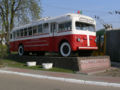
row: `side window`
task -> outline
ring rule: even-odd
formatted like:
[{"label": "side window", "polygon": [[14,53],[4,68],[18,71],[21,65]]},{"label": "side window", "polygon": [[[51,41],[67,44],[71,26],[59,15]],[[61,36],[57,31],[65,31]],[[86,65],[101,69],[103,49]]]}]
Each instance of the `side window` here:
[{"label": "side window", "polygon": [[33,35],[36,35],[37,33],[37,26],[34,26],[33,29]]},{"label": "side window", "polygon": [[56,23],[51,23],[50,31],[51,33],[56,32]]},{"label": "side window", "polygon": [[64,31],[64,24],[59,24],[59,29],[58,30],[59,32]]},{"label": "side window", "polygon": [[44,23],[43,26],[43,33],[48,33],[49,31],[49,24],[48,23]]},{"label": "side window", "polygon": [[10,35],[10,39],[12,39],[12,32]]},{"label": "side window", "polygon": [[17,31],[15,31],[15,38],[17,38]]},{"label": "side window", "polygon": [[13,39],[15,39],[15,32],[13,32]]},{"label": "side window", "polygon": [[17,30],[17,39],[20,35],[20,30]]},{"label": "side window", "polygon": [[39,25],[38,26],[38,33],[42,33],[42,24],[41,24]]},{"label": "side window", "polygon": [[44,23],[43,26],[44,29],[48,28],[48,23]]},{"label": "side window", "polygon": [[15,30],[14,35],[15,33],[14,38],[18,37],[17,36],[17,32]]},{"label": "side window", "polygon": [[24,30],[24,36],[28,36],[28,32],[26,27]]},{"label": "side window", "polygon": [[28,35],[31,36],[32,36],[32,27],[29,27],[28,30]]},{"label": "side window", "polygon": [[22,38],[23,34],[23,29],[21,29],[20,31],[20,35]]}]

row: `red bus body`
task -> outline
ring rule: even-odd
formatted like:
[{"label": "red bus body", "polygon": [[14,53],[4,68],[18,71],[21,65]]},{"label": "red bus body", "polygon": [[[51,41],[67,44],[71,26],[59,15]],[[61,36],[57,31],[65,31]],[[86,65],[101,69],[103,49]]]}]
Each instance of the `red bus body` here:
[{"label": "red bus body", "polygon": [[[32,52],[33,51],[42,51],[55,52],[59,52],[59,48],[61,43],[65,41],[67,41],[70,45],[72,51],[85,50],[97,50],[96,41],[96,34],[97,33],[93,32],[87,30],[87,31],[80,30],[82,31],[76,30],[75,31],[75,26],[74,24],[76,20],[75,21],[74,16],[75,18],[79,16],[79,17],[83,15],[72,14],[68,14],[60,17],[58,17],[51,19],[41,20],[36,23],[38,24],[34,24],[36,25],[45,23],[52,24],[50,23],[55,23],[57,28],[57,31],[50,32],[50,30],[46,33],[37,33],[34,35],[30,35],[32,36],[28,35],[24,36],[24,34],[21,38],[21,36],[17,37],[17,35],[15,35],[11,36],[10,45],[10,50],[13,51],[18,51],[19,45],[23,45],[24,47],[24,51]],[[72,22],[72,26],[71,30],[69,27],[70,30],[59,31],[58,27],[58,23],[64,22],[66,21],[70,21]],[[29,27],[32,25],[33,26],[35,25],[32,24],[28,24],[28,25],[20,27],[21,28],[16,28],[10,33],[13,34],[17,34],[15,33],[14,32],[22,28]],[[82,21],[85,23],[89,23],[91,24],[91,22]],[[88,17],[87,16],[84,16],[85,19],[86,17],[88,21]],[[92,23],[95,27],[95,22]],[[92,20],[91,17],[90,20]]]}]

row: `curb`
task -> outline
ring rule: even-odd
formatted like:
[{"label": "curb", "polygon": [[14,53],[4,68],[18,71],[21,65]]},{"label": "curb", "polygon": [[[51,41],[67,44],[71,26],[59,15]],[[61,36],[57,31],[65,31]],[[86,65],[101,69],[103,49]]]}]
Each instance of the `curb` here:
[{"label": "curb", "polygon": [[88,85],[92,85],[105,86],[116,87],[120,87],[120,84],[119,83],[115,83],[101,82],[94,81],[80,80],[68,78],[55,77],[44,75],[32,74],[28,73],[24,73],[11,71],[4,70],[0,70],[0,73],[5,74],[11,74],[23,76],[32,77],[41,79],[45,79],[54,80],[66,82],[72,83],[83,84]]}]

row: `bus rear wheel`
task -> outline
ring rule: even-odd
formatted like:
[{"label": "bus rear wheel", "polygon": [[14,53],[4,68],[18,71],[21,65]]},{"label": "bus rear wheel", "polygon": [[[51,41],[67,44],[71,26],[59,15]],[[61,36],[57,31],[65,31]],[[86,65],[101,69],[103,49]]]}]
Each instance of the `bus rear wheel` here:
[{"label": "bus rear wheel", "polygon": [[60,50],[59,51],[61,56],[66,57],[70,56],[71,54],[71,47],[69,43],[67,42],[63,42],[60,46]]},{"label": "bus rear wheel", "polygon": [[18,52],[19,56],[23,56],[24,54],[24,49],[23,45],[20,45],[18,49]]}]

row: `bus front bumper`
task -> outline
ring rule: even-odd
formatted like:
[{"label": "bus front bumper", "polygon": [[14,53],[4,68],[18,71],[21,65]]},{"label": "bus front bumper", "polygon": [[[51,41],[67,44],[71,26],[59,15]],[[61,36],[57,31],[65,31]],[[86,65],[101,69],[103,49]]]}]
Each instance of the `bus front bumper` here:
[{"label": "bus front bumper", "polygon": [[99,48],[97,47],[78,47],[78,50],[97,50]]}]

